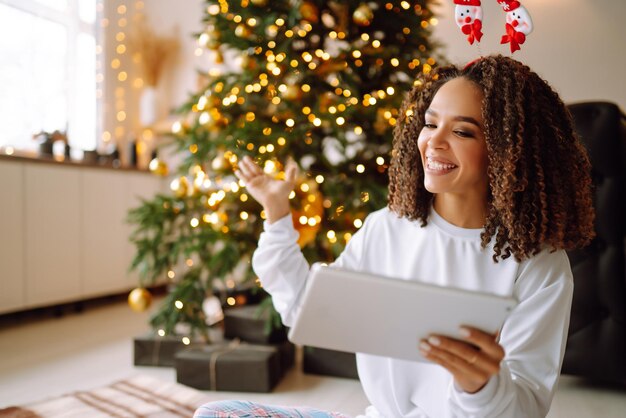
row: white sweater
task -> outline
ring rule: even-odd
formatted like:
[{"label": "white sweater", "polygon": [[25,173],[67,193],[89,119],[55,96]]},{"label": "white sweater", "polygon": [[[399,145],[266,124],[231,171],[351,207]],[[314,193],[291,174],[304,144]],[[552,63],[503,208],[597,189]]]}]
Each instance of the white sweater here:
[{"label": "white sweater", "polygon": [[[408,221],[385,208],[369,215],[363,226],[352,238],[334,265],[341,267],[409,280],[418,280],[428,283],[514,296],[519,302],[501,330],[500,343],[507,352],[500,371],[479,393],[469,394],[457,389],[449,372],[439,365],[357,354],[358,373],[364,390],[374,408],[368,408],[368,415],[388,417],[482,417],[542,417],[547,414],[555,391],[565,347],[573,287],[573,280],[568,258],[564,251],[551,252],[546,250],[520,264],[511,257],[496,264],[493,260],[493,243],[483,250],[480,245],[480,229],[463,229],[450,224],[432,210],[426,227],[421,227],[419,221]],[[266,223],[253,259],[253,267],[264,287],[272,296],[275,307],[287,326],[291,325],[300,308],[300,296],[310,268],[297,244],[298,234],[293,227],[290,215],[271,224]]]}]

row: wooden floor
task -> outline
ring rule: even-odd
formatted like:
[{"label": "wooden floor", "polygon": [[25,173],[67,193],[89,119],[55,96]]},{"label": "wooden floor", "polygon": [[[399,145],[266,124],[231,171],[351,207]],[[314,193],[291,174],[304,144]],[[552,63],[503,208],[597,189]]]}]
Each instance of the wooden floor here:
[{"label": "wooden floor", "polygon": [[[147,332],[147,313],[139,314],[132,312],[122,300],[87,307],[83,313],[68,312],[58,319],[49,314],[0,317],[0,408],[37,401],[49,397],[77,390],[83,390],[105,385],[136,374],[144,374],[175,382],[175,370],[170,368],[136,367],[132,365],[132,337]],[[304,375],[296,366],[281,382],[272,394],[208,392],[212,399],[244,399],[259,402],[287,405],[303,405],[355,415],[362,413],[368,403],[357,380]],[[623,417],[626,410],[626,390],[591,386],[577,378],[563,376],[549,418]]]}]

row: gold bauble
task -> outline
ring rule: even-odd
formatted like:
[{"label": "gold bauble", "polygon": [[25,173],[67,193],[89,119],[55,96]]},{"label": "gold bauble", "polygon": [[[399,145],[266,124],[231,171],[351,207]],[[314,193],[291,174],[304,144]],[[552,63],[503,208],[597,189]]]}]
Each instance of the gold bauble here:
[{"label": "gold bauble", "polygon": [[224,59],[223,55],[219,49],[218,49],[216,50],[215,51],[215,63],[218,64],[222,64],[224,63]]},{"label": "gold bauble", "polygon": [[270,39],[274,39],[277,36],[279,28],[275,25],[269,25],[266,29],[266,34]]},{"label": "gold bauble", "polygon": [[241,64],[241,68],[244,70],[253,70],[255,69],[257,65],[257,60],[245,53],[242,56]]},{"label": "gold bauble", "polygon": [[218,171],[223,171],[229,168],[230,166],[230,162],[223,153],[212,160],[211,167],[212,165],[213,170]]},{"label": "gold bauble", "polygon": [[221,33],[218,29],[213,26],[209,26],[206,31],[208,38],[206,43],[206,47],[212,50],[218,50],[221,44],[220,40],[221,38]]},{"label": "gold bauble", "polygon": [[[296,195],[302,200],[301,205],[301,209],[296,210],[292,210],[292,218],[294,227],[299,234],[298,243],[301,248],[305,246],[314,240],[321,227],[321,220],[322,220],[324,215],[323,200],[323,196],[316,187],[311,189],[306,193],[299,192],[301,183],[296,186]],[[304,225],[300,223],[300,216],[304,216],[308,218],[314,218],[318,217],[320,221],[311,227],[308,223]],[[314,197],[313,201],[309,200],[309,195]]]},{"label": "gold bauble", "polygon": [[300,13],[302,18],[312,23],[317,23],[319,19],[319,12],[317,7],[313,2],[305,1],[300,7]]},{"label": "gold bauble", "polygon": [[335,29],[337,25],[335,19],[332,14],[326,12],[324,13],[323,13],[321,18],[322,22],[327,28],[331,29]]},{"label": "gold bauble", "polygon": [[315,73],[321,76],[324,76],[331,73],[338,73],[344,70],[347,66],[347,61],[324,61],[315,71]]},{"label": "gold bauble", "polygon": [[337,99],[337,97],[334,93],[330,92],[326,92],[324,93],[323,93],[319,100],[319,105],[320,111],[325,113],[328,111],[329,107],[333,105]]},{"label": "gold bauble", "polygon": [[167,176],[168,172],[168,167],[166,163],[162,161],[157,158],[155,158],[150,161],[149,165],[149,169],[153,174],[161,176]]},{"label": "gold bauble", "polygon": [[249,2],[258,7],[263,7],[267,5],[268,1],[269,0],[249,0],[251,1]]},{"label": "gold bauble", "polygon": [[172,188],[177,198],[181,198],[186,197],[189,189],[189,184],[188,179],[184,176],[182,176],[177,179],[177,184]]},{"label": "gold bauble", "polygon": [[390,109],[383,108],[379,108],[377,111],[376,119],[373,125],[374,131],[379,135],[383,135],[389,131],[392,127],[389,122],[387,118],[385,118],[385,113],[390,112]]},{"label": "gold bauble", "polygon": [[312,227],[299,225],[296,229],[299,234],[298,241],[297,241],[300,247],[301,248],[305,247],[309,243],[314,241],[318,231],[319,231],[319,227]]},{"label": "gold bauble", "polygon": [[337,19],[337,23],[333,23],[334,19],[328,21],[328,18],[326,23],[332,23],[332,26],[326,26],[330,29],[333,29],[338,32],[347,32],[349,24],[349,5],[344,2],[340,1],[329,1],[328,5]]},{"label": "gold bauble", "polygon": [[373,12],[369,5],[363,3],[354,11],[353,16],[353,21],[357,24],[361,26],[369,26],[374,16]]},{"label": "gold bauble", "polygon": [[248,26],[244,24],[240,24],[235,28],[235,32],[236,36],[243,38],[247,38],[251,33],[251,32]]},{"label": "gold bauble", "polygon": [[129,293],[128,298],[128,303],[131,309],[137,312],[142,312],[146,310],[151,304],[152,300],[152,295],[147,289],[143,288],[135,288]]},{"label": "gold bauble", "polygon": [[265,173],[271,176],[276,179],[284,180],[285,176],[284,167],[281,162],[276,159],[267,159],[263,164],[262,168]]},{"label": "gold bauble", "polygon": [[297,85],[288,85],[286,91],[282,93],[282,95],[283,99],[292,101],[299,100],[302,96],[302,92],[301,88]]}]

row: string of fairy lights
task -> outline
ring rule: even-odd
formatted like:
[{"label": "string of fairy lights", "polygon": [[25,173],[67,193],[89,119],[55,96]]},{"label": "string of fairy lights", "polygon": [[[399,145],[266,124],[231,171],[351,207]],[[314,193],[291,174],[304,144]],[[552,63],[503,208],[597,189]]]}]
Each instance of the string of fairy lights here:
[{"label": "string of fairy lights", "polygon": [[[100,25],[107,35],[104,40],[105,45],[110,44],[106,52],[107,63],[98,68],[97,76],[98,88],[97,93],[98,97],[102,97],[106,74],[107,81],[112,84],[109,90],[112,94],[113,99],[109,102],[107,111],[113,115],[106,123],[108,129],[103,130],[101,136],[102,143],[105,147],[112,143],[119,147],[125,143],[138,125],[138,121],[133,108],[138,94],[145,85],[145,81],[142,76],[134,71],[142,59],[140,51],[132,51],[129,46],[130,28],[142,18],[145,5],[144,0],[136,0],[129,5],[112,2],[108,3],[114,8],[108,12],[109,17],[102,17]],[[144,128],[141,132],[138,153],[144,152],[144,143],[152,138],[152,131],[148,128]],[[97,44],[97,53],[101,55],[104,51],[103,44]],[[98,6],[100,13],[104,9],[104,5],[100,2]]]},{"label": "string of fairy lights", "polygon": [[[242,138],[233,138],[233,145],[263,157],[261,167],[265,173],[278,177],[284,176],[283,167],[276,157],[289,142],[294,128],[302,128],[303,132],[326,126],[351,132],[358,137],[363,136],[365,128],[357,120],[360,111],[375,112],[378,124],[373,127],[381,133],[396,125],[399,117],[397,107],[388,105],[398,93],[391,83],[371,91],[360,93],[346,85],[340,74],[348,67],[356,68],[373,65],[401,72],[405,70],[430,72],[436,61],[433,57],[422,59],[387,55],[384,36],[377,31],[365,33],[348,43],[347,23],[339,21],[348,9],[342,2],[332,2],[333,6],[344,9],[335,12],[333,17],[319,11],[314,3],[306,0],[299,4],[302,19],[289,27],[287,16],[278,16],[264,31],[264,41],[239,58],[241,68],[255,77],[246,83],[231,85],[221,81],[211,83],[211,88],[200,95],[191,110],[198,123],[209,131],[241,124],[257,124],[261,120],[268,122],[261,130],[261,144]],[[209,227],[223,234],[231,234],[231,228],[245,227],[267,217],[263,211],[258,214],[230,205],[225,209],[223,202],[246,202],[250,199],[243,182],[230,175],[215,175],[211,170],[224,173],[236,166],[239,158],[235,152],[226,149],[205,165],[193,165],[187,175],[177,176],[169,183],[172,193],[177,199],[196,198],[201,202],[201,210],[193,211],[185,221],[191,229]],[[294,214],[296,228],[300,234],[299,244],[303,246],[314,239],[324,220],[325,210],[338,217],[348,210],[340,201],[333,208],[333,202],[319,191],[326,180],[323,174],[309,173],[309,176],[298,179],[296,188],[288,197],[300,203]],[[223,17],[232,22],[235,36],[245,38],[251,37],[261,24],[254,16],[246,17],[230,11],[228,0],[221,0],[206,7],[208,15]],[[212,23],[208,23],[197,39],[195,54],[200,55],[207,50],[214,54],[216,65],[223,62],[220,30]],[[332,29],[326,33],[331,42],[311,41],[320,47],[288,55],[283,49],[285,37],[291,42],[306,42],[307,38],[319,37],[312,24],[320,22]],[[375,14],[369,3],[363,3],[348,16],[359,26],[370,26]],[[323,77],[332,89],[322,94],[308,82],[302,82],[295,74],[313,72]],[[421,6],[407,1],[380,4],[387,10],[414,10],[417,16],[421,16]],[[328,229],[324,235],[328,243],[348,242],[352,236],[351,232]],[[171,131],[175,136],[184,137],[191,124],[188,115],[172,124]],[[153,173],[164,176],[168,173],[167,165],[158,159],[151,160],[149,168]],[[389,155],[374,156],[374,169],[382,173],[389,167]],[[356,230],[362,227],[366,214],[360,212],[346,218]],[[297,113],[256,110],[254,104],[265,102],[271,111],[286,105]],[[235,0],[244,8],[250,5],[265,7],[270,0]],[[184,203],[166,201],[163,208],[179,214]],[[421,29],[438,24],[436,17],[429,17],[420,21]],[[366,175],[369,168],[359,162],[353,167],[355,175]],[[209,78],[217,79],[222,73],[218,65],[208,71]],[[191,143],[187,149],[192,155],[199,152],[199,145]],[[172,306],[178,310],[186,309],[182,300],[175,300]],[[309,145],[314,140],[309,133],[298,139]],[[359,199],[364,203],[369,201],[370,193],[362,192]],[[169,279],[174,280],[178,274],[171,268],[166,272]],[[240,119],[232,120],[239,111],[231,111],[238,106],[243,111]],[[404,26],[401,33],[410,37],[412,29]],[[185,263],[189,268],[195,264],[193,258],[186,258]],[[233,297],[226,301],[230,306],[238,303]],[[330,48],[334,44],[341,43],[340,51]],[[236,284],[231,280],[225,285],[232,289]],[[424,53],[427,47],[421,44],[418,49]],[[157,335],[164,336],[166,331],[159,329]],[[188,337],[183,337],[183,343],[190,344]]]},{"label": "string of fairy lights", "polygon": [[[198,122],[202,125],[213,126],[226,125],[231,122],[221,114],[219,107],[244,106],[251,94],[269,95],[271,104],[277,106],[284,100],[297,101],[307,94],[316,94],[308,83],[287,85],[281,77],[287,66],[295,70],[306,67],[310,70],[320,69],[327,65],[333,65],[332,73],[348,66],[347,62],[339,62],[329,51],[319,48],[312,52],[304,51],[298,56],[288,59],[286,52],[274,52],[277,45],[274,39],[281,30],[286,38],[310,36],[313,27],[307,20],[318,20],[318,12],[312,3],[304,2],[300,10],[304,20],[287,29],[285,18],[279,17],[266,30],[268,41],[266,47],[260,45],[254,48],[254,54],[265,58],[264,67],[266,71],[260,73],[255,81],[242,86],[233,86],[226,92],[224,82],[217,82],[212,89],[200,97],[191,110],[198,115]],[[351,106],[373,107],[397,93],[392,85],[367,93],[358,99],[349,88],[341,88],[339,77],[330,73],[330,84],[335,90],[326,93],[318,115],[307,105],[301,107],[301,112],[313,127],[318,127],[330,120],[338,126],[350,125],[355,135],[363,135],[363,128],[357,123],[350,123],[344,113]],[[317,227],[322,221],[321,214],[311,210],[312,205],[319,196],[317,184],[322,184],[325,179],[320,174],[312,181],[304,181],[299,186],[304,202],[304,213],[297,218],[301,226]],[[170,187],[177,197],[208,191],[213,185],[208,175],[200,165],[191,170],[193,188],[188,186],[190,182],[185,176],[172,180]],[[271,119],[276,124],[283,123],[286,134],[278,137],[274,143],[268,142],[258,147],[258,154],[270,154],[263,167],[266,174],[283,175],[279,164],[271,158],[272,154],[287,143],[288,132],[297,123],[295,117],[286,117],[283,122],[275,116]],[[238,14],[230,13],[227,0],[220,0],[218,4],[210,4],[206,11],[211,15],[223,14],[227,19],[237,23],[235,35],[246,38],[258,23],[254,17],[244,18]],[[363,49],[369,49],[375,51],[385,47],[378,34],[363,33],[348,56],[357,67],[363,65]],[[240,199],[245,202],[249,197],[239,190],[244,187],[242,181],[222,184],[224,189],[202,196],[207,210],[216,210],[227,193],[240,193]],[[200,218],[194,217],[189,221],[192,228],[198,228],[202,222],[213,225],[225,233],[229,231],[227,214],[220,212],[210,212]],[[198,39],[198,50],[205,48],[219,52],[219,31],[210,23]],[[364,4],[355,10],[353,18],[357,24],[368,26],[373,17],[373,11]],[[238,156],[230,151],[226,151],[212,162],[212,168],[218,170],[223,168],[225,164],[236,165]],[[413,59],[406,64],[412,70],[421,65],[422,72],[429,72],[435,63],[435,58],[429,58],[422,62],[418,59]],[[381,114],[387,125],[394,126],[397,121],[397,110],[383,108]],[[345,40],[346,32],[339,30],[332,30],[327,35],[332,39]],[[245,8],[250,3],[259,6],[266,6],[267,0],[243,0],[240,5]],[[384,155],[378,155],[375,160],[379,170],[383,170],[388,161]],[[399,6],[406,10],[412,7],[419,13],[421,6],[402,1]],[[184,128],[182,122],[176,122],[172,127],[173,134],[180,134]],[[258,118],[254,111],[247,111],[244,120],[250,123]],[[337,242],[337,234],[332,229],[326,233],[329,243]],[[420,23],[422,27],[437,24],[437,19],[433,17]],[[242,221],[255,220],[245,211],[240,211],[239,216]],[[400,67],[400,59],[393,57],[388,61],[392,67]],[[357,174],[364,174],[366,169],[363,164],[357,164],[355,170]],[[269,137],[273,132],[273,127],[265,127],[262,134]],[[357,217],[352,224],[357,228],[361,228],[363,220]],[[255,150],[256,145],[249,141],[244,147],[249,151]],[[322,206],[328,210],[331,206],[331,201],[324,198]],[[197,145],[193,144],[188,149],[193,155],[198,151]],[[243,57],[241,64],[244,68],[248,65],[249,58]],[[339,204],[334,213],[340,214],[344,207]],[[152,169],[159,172],[157,161],[153,161]],[[347,232],[342,238],[347,242],[352,236]],[[370,198],[365,192],[361,198],[364,203]],[[390,10],[396,6],[386,2],[385,7]],[[382,58],[377,58],[376,65],[383,65]],[[404,28],[402,33],[409,34],[411,28]],[[213,93],[223,96],[221,100],[214,98]],[[273,77],[282,82],[273,85]],[[210,75],[216,76],[220,72],[213,70]],[[296,198],[296,193],[292,192],[291,199]],[[305,137],[305,142],[313,140],[309,137]]]}]

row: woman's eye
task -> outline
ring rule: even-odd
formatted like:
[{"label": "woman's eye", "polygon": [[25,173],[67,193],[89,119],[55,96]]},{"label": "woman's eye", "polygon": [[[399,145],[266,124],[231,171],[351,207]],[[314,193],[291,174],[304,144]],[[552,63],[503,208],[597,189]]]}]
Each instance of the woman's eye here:
[{"label": "woman's eye", "polygon": [[470,132],[457,130],[453,132],[459,136],[464,137],[471,137],[475,136]]},{"label": "woman's eye", "polygon": [[426,123],[424,126],[425,128],[432,129],[436,128],[436,125],[432,123]]}]

